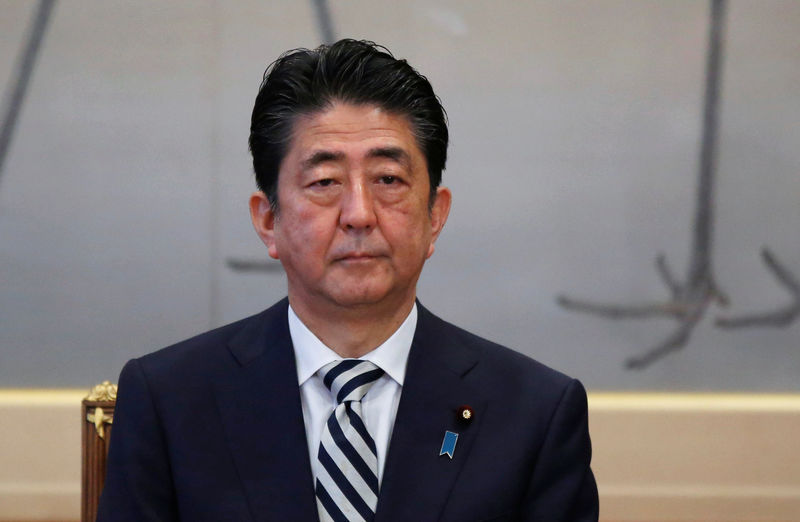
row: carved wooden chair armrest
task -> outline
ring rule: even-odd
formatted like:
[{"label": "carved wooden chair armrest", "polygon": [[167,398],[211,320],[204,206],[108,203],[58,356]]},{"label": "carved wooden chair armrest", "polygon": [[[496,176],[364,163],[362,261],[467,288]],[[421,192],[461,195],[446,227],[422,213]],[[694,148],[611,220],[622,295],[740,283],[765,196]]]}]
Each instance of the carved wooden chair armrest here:
[{"label": "carved wooden chair armrest", "polygon": [[117,385],[105,381],[93,388],[82,402],[82,478],[81,501],[81,522],[94,522],[96,518],[98,505],[106,474],[106,461],[108,446],[112,425],[117,392]]}]

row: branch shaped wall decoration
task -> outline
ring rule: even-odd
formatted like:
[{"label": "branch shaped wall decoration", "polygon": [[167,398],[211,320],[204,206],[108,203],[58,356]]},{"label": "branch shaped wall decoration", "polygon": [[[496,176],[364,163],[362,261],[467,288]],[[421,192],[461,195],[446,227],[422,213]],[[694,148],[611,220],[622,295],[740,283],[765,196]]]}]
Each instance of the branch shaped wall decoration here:
[{"label": "branch shaped wall decoration", "polygon": [[[612,319],[637,319],[655,317],[665,317],[675,319],[678,325],[667,337],[637,356],[627,359],[626,367],[630,369],[643,369],[668,354],[684,347],[688,342],[695,327],[713,302],[724,308],[729,305],[730,299],[718,286],[713,275],[712,258],[714,216],[714,185],[716,170],[719,93],[726,0],[711,0],[711,12],[709,28],[709,45],[707,55],[701,146],[691,248],[686,280],[678,280],[669,266],[665,254],[659,254],[655,261],[656,269],[670,295],[668,300],[661,302],[625,305],[592,302],[561,295],[556,300],[565,309],[592,314]],[[761,252],[764,263],[777,279],[788,291],[792,298],[789,304],[769,311],[736,317],[716,317],[715,325],[726,329],[760,326],[785,327],[794,322],[800,314],[800,281],[782,264],[768,248],[764,247]]]}]

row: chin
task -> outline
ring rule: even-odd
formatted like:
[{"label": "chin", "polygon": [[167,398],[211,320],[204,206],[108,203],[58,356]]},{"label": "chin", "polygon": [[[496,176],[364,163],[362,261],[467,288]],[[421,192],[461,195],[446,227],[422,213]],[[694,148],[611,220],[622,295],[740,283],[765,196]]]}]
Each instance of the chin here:
[{"label": "chin", "polygon": [[386,294],[382,295],[368,293],[362,294],[350,294],[338,295],[333,297],[334,302],[340,306],[347,307],[373,306],[382,302],[386,298]]},{"label": "chin", "polygon": [[373,306],[391,300],[393,295],[390,288],[368,285],[361,285],[359,287],[344,289],[332,293],[331,297],[334,302],[340,306],[348,307],[369,306]]}]

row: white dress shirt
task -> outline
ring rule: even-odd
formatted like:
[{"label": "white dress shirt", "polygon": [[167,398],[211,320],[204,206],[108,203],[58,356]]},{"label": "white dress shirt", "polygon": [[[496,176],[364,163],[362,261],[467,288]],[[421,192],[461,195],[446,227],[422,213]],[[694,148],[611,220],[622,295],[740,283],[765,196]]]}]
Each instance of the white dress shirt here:
[{"label": "white dress shirt", "polygon": [[[377,477],[381,484],[386,456],[399,402],[406,369],[406,365],[417,322],[417,308],[415,303],[408,316],[396,331],[382,344],[359,359],[370,361],[386,372],[372,386],[362,400],[362,416],[368,430],[376,443],[378,468]],[[316,373],[328,363],[344,359],[325,345],[307,328],[289,305],[288,312],[288,323],[295,356],[303,415],[312,471],[315,478],[320,465],[317,457],[324,426],[336,406],[336,401]]]}]

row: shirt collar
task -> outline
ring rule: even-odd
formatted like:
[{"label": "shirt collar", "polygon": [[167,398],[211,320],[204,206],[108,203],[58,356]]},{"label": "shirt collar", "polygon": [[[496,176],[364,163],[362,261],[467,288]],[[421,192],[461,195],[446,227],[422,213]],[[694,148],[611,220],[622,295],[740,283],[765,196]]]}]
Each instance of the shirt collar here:
[{"label": "shirt collar", "polygon": [[[290,305],[288,309],[288,319],[290,334],[294,349],[299,385],[303,385],[307,380],[328,363],[343,359],[328,347],[312,332],[303,324]],[[415,303],[407,317],[397,330],[382,344],[360,358],[374,363],[395,381],[402,386],[406,369],[406,365],[417,323],[417,307]]]}]

